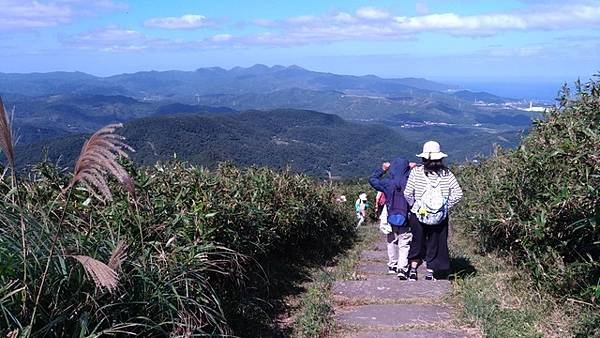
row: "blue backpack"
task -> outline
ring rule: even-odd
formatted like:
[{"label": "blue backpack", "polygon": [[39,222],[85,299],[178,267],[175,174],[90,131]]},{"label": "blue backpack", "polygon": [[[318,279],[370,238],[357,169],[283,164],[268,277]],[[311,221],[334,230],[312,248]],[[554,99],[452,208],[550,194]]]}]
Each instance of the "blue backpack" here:
[{"label": "blue backpack", "polygon": [[397,202],[396,194],[400,194],[403,198],[403,191],[402,187],[398,186],[392,192],[390,208],[388,208],[388,217],[387,219],[389,224],[395,226],[400,227],[404,227],[408,225],[407,219],[405,214],[398,213],[399,206],[395,205]]}]

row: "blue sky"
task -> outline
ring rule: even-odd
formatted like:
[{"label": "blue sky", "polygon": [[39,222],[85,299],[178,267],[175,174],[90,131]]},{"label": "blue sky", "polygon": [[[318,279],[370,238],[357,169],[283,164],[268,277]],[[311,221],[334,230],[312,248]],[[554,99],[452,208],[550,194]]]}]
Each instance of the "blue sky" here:
[{"label": "blue sky", "polygon": [[503,1],[449,0],[386,0],[300,1],[268,0],[252,1],[212,0],[130,1],[108,0],[0,0],[0,72],[82,71],[101,76],[144,70],[193,69],[212,66],[231,67],[252,65],[256,63],[289,65],[295,64],[314,70],[348,74],[374,74],[385,77],[414,76],[440,80],[473,81],[571,81],[579,77],[587,79],[600,70],[600,1],[571,1],[507,0]]}]

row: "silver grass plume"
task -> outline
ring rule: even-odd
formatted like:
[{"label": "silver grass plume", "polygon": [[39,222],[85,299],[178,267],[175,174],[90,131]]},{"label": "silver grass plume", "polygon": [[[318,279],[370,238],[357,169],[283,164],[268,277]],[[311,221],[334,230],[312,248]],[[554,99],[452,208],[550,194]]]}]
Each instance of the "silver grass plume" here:
[{"label": "silver grass plume", "polygon": [[120,270],[122,262],[127,258],[127,252],[128,246],[125,242],[120,240],[117,244],[112,253],[110,257],[107,266],[116,271]]},{"label": "silver grass plume", "polygon": [[14,151],[13,138],[10,120],[7,114],[1,97],[0,98],[0,147],[5,154],[10,167],[13,172],[15,168],[14,157]]},{"label": "silver grass plume", "polygon": [[135,195],[134,185],[133,181],[127,172],[117,161],[120,156],[129,157],[125,150],[134,151],[130,146],[123,142],[126,138],[113,133],[116,129],[122,127],[122,124],[111,124],[102,128],[93,134],[84,144],[78,159],[75,165],[74,176],[65,190],[72,188],[78,181],[96,195],[94,188],[100,193],[105,201],[112,201],[112,195],[105,178],[109,174],[113,175],[125,188],[130,194]]},{"label": "silver grass plume", "polygon": [[82,255],[74,255],[69,257],[71,257],[78,261],[83,267],[87,275],[93,280],[97,287],[104,288],[111,293],[117,290],[118,282],[118,275],[116,271],[107,265],[100,261],[88,256]]}]

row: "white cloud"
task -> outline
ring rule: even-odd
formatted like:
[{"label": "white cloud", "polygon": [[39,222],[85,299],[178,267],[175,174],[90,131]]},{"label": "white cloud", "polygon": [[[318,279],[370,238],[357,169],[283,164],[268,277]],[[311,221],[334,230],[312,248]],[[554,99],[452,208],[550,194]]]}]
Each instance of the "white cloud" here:
[{"label": "white cloud", "polygon": [[272,27],[276,25],[276,22],[272,20],[266,19],[255,19],[257,20],[253,20],[251,23],[257,26],[266,27]]},{"label": "white cloud", "polygon": [[[65,44],[79,48],[93,48],[110,51],[145,49],[193,48],[197,49],[258,46],[288,46],[304,44],[315,44],[340,41],[378,40],[385,41],[412,39],[421,33],[435,32],[457,36],[490,36],[508,31],[553,30],[573,28],[600,28],[600,5],[578,4],[554,6],[529,6],[527,10],[491,13],[476,15],[461,15],[454,13],[440,13],[410,16],[392,16],[389,12],[371,7],[358,9],[355,14],[344,12],[332,12],[318,16],[313,15],[285,18],[281,20],[258,20],[253,23],[263,28],[262,32],[241,36],[222,33],[193,41],[185,41],[154,38],[135,31],[114,27],[110,27],[78,35],[65,40]],[[540,48],[525,47],[517,51],[495,50],[495,54],[511,53],[523,56],[539,54]],[[189,21],[185,21],[188,26],[182,25],[179,19],[183,18],[161,18],[164,27],[175,28],[190,27]],[[205,22],[206,18],[202,17],[198,22]]]},{"label": "white cloud", "polygon": [[335,22],[346,23],[353,23],[357,21],[357,19],[350,14],[345,12],[339,12],[332,16],[332,18]]},{"label": "white cloud", "polygon": [[79,17],[90,16],[97,15],[99,11],[112,11],[126,8],[125,5],[108,0],[91,0],[87,1],[81,0],[33,1],[35,0],[0,0],[0,30],[26,30],[52,27],[68,23]]},{"label": "white cloud", "polygon": [[145,21],[144,25],[147,27],[161,28],[166,29],[193,29],[205,27],[213,25],[213,22],[206,17],[202,15],[192,14],[188,14],[178,17],[173,17],[153,18]]},{"label": "white cloud", "polygon": [[217,34],[211,37],[211,39],[212,41],[217,42],[222,42],[229,41],[233,39],[233,36],[229,34]]},{"label": "white cloud", "polygon": [[425,14],[430,10],[420,1],[416,6],[417,11],[422,13],[414,16],[394,16],[388,11],[373,7],[363,7],[358,9],[355,14],[344,12],[335,12],[317,16],[313,15],[309,16],[294,17],[269,23],[270,31],[238,39],[253,44],[280,44],[284,45],[349,40],[388,40],[412,38],[421,33],[434,32],[449,34],[455,36],[492,36],[506,31],[549,30],[600,27],[600,4],[587,2],[572,4],[532,5],[518,11],[487,13],[476,15],[462,15],[454,13],[437,13]]},{"label": "white cloud", "polygon": [[2,9],[0,12],[0,29],[31,29],[56,26],[70,21],[73,15],[72,9],[68,5],[52,4],[45,4],[34,1],[14,1],[1,1]]},{"label": "white cloud", "polygon": [[68,48],[106,52],[123,52],[153,50],[179,50],[184,49],[189,50],[210,49],[219,48],[225,46],[234,46],[240,42],[230,34],[218,34],[202,39],[191,41],[187,41],[176,39],[169,39],[153,37],[138,31],[117,26],[108,26],[103,28],[88,31],[80,34],[60,38],[61,43]]},{"label": "white cloud", "polygon": [[388,18],[392,15],[390,13],[382,9],[371,7],[361,7],[363,8],[359,8],[356,12],[356,17],[361,18],[359,19],[374,20],[383,20]]},{"label": "white cloud", "polygon": [[288,23],[297,24],[306,24],[319,21],[319,18],[311,15],[306,15],[302,16],[298,16],[289,18],[286,20]]},{"label": "white cloud", "polygon": [[412,33],[431,31],[444,32],[455,35],[488,35],[510,30],[530,30],[535,29],[546,30],[566,28],[585,27],[591,25],[600,25],[600,5],[593,6],[587,5],[568,5],[557,7],[546,7],[537,11],[487,14],[481,15],[461,16],[453,13],[433,14],[421,16],[409,17],[399,16],[394,18],[396,28],[399,32]]},{"label": "white cloud", "polygon": [[77,7],[81,10],[86,10],[84,9],[93,10],[107,10],[111,11],[118,10],[124,10],[130,8],[127,4],[110,0],[54,0],[54,3],[64,4],[67,5]]},{"label": "white cloud", "polygon": [[62,42],[67,45],[79,49],[83,49],[105,51],[121,51],[144,50],[162,43],[164,46],[166,41],[158,39],[154,39],[134,30],[121,28],[116,26],[109,26],[104,28],[94,30],[66,38],[62,39]]}]

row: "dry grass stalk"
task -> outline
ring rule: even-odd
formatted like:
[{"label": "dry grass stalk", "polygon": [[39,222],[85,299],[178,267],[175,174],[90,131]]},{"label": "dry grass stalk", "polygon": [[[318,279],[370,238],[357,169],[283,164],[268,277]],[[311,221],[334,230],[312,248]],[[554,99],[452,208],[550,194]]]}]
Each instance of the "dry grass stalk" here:
[{"label": "dry grass stalk", "polygon": [[15,166],[14,157],[14,151],[13,138],[10,120],[7,114],[1,97],[0,98],[0,147],[5,154],[10,167],[14,171]]},{"label": "dry grass stalk", "polygon": [[116,271],[120,270],[122,262],[127,258],[127,253],[126,251],[128,247],[123,241],[118,241],[118,242],[110,257],[107,266]]},{"label": "dry grass stalk", "polygon": [[112,195],[105,178],[108,174],[112,175],[125,187],[127,191],[133,195],[135,194],[134,185],[133,181],[127,172],[116,160],[121,156],[128,158],[128,154],[124,150],[134,151],[130,146],[123,142],[125,138],[119,135],[113,134],[116,129],[122,127],[122,124],[111,124],[102,128],[92,135],[90,139],[83,145],[80,155],[75,165],[74,176],[65,190],[71,189],[78,181],[87,187],[93,194],[97,194],[93,188],[98,189],[104,200],[108,201],[112,200]]},{"label": "dry grass stalk", "polygon": [[107,289],[110,293],[114,292],[117,288],[118,284],[118,275],[116,271],[107,265],[100,261],[85,255],[74,255],[70,257],[75,259],[81,263],[87,275],[92,278],[97,287]]}]

